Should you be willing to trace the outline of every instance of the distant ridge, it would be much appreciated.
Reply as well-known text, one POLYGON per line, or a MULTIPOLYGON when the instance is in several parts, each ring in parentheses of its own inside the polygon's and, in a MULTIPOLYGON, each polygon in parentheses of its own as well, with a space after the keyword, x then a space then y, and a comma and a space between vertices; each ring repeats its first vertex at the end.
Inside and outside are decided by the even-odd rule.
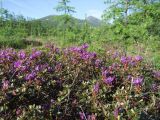
MULTIPOLYGON (((52 26, 57 25, 55 26, 62 24, 60 19, 63 19, 63 16, 61 15, 50 15, 39 19, 38 20, 42 21, 45 25, 48 24, 52 26)), ((85 20, 91 25, 91 26, 96 27, 100 26, 101 22, 101 20, 97 18, 92 16, 89 16, 85 18, 87 19, 83 20, 85 19, 80 19, 73 17, 72 16, 72 20, 74 20, 80 24, 82 24, 86 21, 85 20)))
POLYGON ((91 25, 96 26, 100 26, 101 22, 101 20, 97 18, 92 16, 88 16, 86 19, 91 25))

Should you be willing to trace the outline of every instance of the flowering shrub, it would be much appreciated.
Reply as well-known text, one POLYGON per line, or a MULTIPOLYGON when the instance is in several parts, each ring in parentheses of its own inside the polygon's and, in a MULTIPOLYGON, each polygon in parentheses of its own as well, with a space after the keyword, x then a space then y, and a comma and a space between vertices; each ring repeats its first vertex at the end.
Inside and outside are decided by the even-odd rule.
POLYGON ((46 45, 45 49, 38 50, 34 49, 31 51, 25 51, 21 50, 19 51, 9 48, 0 50, 0 115, 2 119, 14 119, 18 118, 25 119, 77 119, 85 120, 108 119, 158 119, 160 116, 160 102, 159 89, 160 71, 154 69, 143 62, 143 58, 140 56, 125 56, 122 54, 109 51, 103 56, 97 55, 96 53, 87 51, 88 45, 85 44, 81 46, 62 49, 57 48, 53 45, 46 45))

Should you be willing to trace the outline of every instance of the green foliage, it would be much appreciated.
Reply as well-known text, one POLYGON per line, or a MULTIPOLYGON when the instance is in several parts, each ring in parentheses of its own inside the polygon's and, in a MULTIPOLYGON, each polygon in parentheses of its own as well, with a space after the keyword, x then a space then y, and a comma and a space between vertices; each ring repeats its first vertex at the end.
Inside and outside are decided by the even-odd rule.
MULTIPOLYGON (((109 40, 114 41, 121 42, 123 45, 124 49, 127 53, 128 47, 135 45, 133 44, 137 44, 138 47, 142 42, 145 46, 147 44, 146 49, 151 47, 149 42, 156 44, 157 42, 155 41, 159 41, 160 37, 159 31, 160 25, 158 21, 159 21, 160 17, 160 12, 159 10, 160 6, 160 2, 157 0, 150 1, 150 0, 141 1, 137 1, 131 0, 130 1, 126 0, 116 0, 110 2, 110 7, 105 10, 104 13, 103 17, 104 21, 108 23, 108 31, 106 32, 106 36, 107 36, 109 40)), ((104 3, 108 4, 108 1, 104 3)), ((154 48, 153 45, 152 48, 154 48)), ((155 50, 158 51, 158 49, 155 50)), ((137 50, 132 50, 135 51, 137 50)))
POLYGON ((62 15, 63 21, 63 25, 64 23, 63 30, 63 39, 66 39, 66 31, 69 31, 70 36, 69 34, 70 37, 71 35, 71 33, 70 32, 72 28, 73 24, 71 23, 74 22, 70 20, 73 20, 70 14, 70 13, 74 13, 76 11, 74 9, 76 8, 66 5, 71 1, 67 0, 61 0, 58 4, 56 8, 57 12, 64 12, 63 17, 62 15))
MULTIPOLYGON (((1 11, 2 15, 0 21, 0 35, 1 41, 12 41, 12 39, 20 41, 20 43, 23 43, 23 39, 32 38, 43 38, 48 40, 41 41, 44 43, 48 41, 56 43, 63 46, 69 46, 74 44, 78 45, 84 43, 88 43, 91 45, 90 50, 103 51, 107 45, 110 46, 118 45, 114 49, 122 48, 124 52, 129 53, 138 53, 138 54, 147 52, 146 56, 150 56, 153 57, 154 64, 157 66, 160 63, 158 55, 159 48, 154 46, 159 45, 160 35, 159 30, 160 32, 160 23, 159 25, 160 14, 159 10, 160 4, 158 0, 152 0, 152 2, 149 0, 142 1, 126 0, 114 0, 105 3, 110 3, 111 6, 107 8, 104 12, 104 22, 98 21, 92 17, 88 17, 84 20, 80 20, 75 18, 70 15, 74 12, 74 8, 69 6, 69 0, 61 0, 58 4, 57 9, 59 12, 63 12, 65 14, 58 16, 48 16, 41 19, 36 20, 32 19, 25 19, 22 15, 18 15, 11 14, 8 10, 2 9, 1 11), (130 49, 136 46, 140 46, 142 43, 145 47, 143 52, 141 49, 130 49), (98 26, 95 25, 98 24, 98 26), (150 50, 150 52, 147 51, 150 50)), ((7 45, 6 42, 2 42, 1 46, 10 46, 10 44, 7 45)))
POLYGON ((0 48, 6 47, 10 47, 18 49, 23 49, 27 47, 27 46, 24 41, 25 40, 22 40, 21 36, 20 38, 16 36, 12 36, 11 38, 7 38, 6 40, 6 37, 2 37, 1 35, 0 40, 0 48))
POLYGON ((58 3, 57 7, 55 8, 57 12, 64 12, 64 14, 68 14, 73 13, 75 12, 75 8, 67 5, 70 1, 71 0, 60 0, 58 3))

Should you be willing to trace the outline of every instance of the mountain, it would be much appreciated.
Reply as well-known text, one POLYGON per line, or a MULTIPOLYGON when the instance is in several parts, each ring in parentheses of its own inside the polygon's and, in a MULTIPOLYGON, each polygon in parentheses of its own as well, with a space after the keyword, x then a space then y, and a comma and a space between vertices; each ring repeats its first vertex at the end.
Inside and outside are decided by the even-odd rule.
POLYGON ((87 17, 86 19, 91 25, 95 26, 99 26, 101 24, 101 20, 95 17, 91 16, 87 17))
MULTIPOLYGON (((43 22, 43 24, 51 26, 54 26, 57 25, 55 26, 63 24, 62 22, 64 18, 63 17, 65 16, 61 15, 51 15, 38 19, 39 20, 42 22, 43 22)), ((73 17, 71 17, 71 22, 75 21, 79 24, 81 25, 86 22, 87 20, 87 24, 88 23, 92 26, 96 27, 100 26, 101 22, 101 20, 99 20, 99 19, 92 16, 88 16, 87 18, 86 16, 86 21, 84 19, 80 19, 73 17)))

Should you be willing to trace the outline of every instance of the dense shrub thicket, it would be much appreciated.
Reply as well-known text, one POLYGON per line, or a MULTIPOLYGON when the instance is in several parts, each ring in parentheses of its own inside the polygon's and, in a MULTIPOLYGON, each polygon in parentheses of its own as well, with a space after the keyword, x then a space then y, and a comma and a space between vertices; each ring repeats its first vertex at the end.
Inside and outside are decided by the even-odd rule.
POLYGON ((74 119, 88 120, 105 119, 142 119, 156 119, 160 118, 160 97, 159 93, 160 87, 160 71, 152 69, 153 68, 143 62, 143 57, 139 56, 125 56, 121 53, 113 51, 107 51, 105 55, 101 56, 96 54, 97 53, 87 51, 88 45, 86 44, 78 47, 73 47, 62 49, 57 48, 53 45, 46 45, 45 49, 27 51, 21 50, 17 51, 11 48, 0 50, 0 118, 9 120, 18 118, 25 119, 61 119, 65 120, 74 119))

